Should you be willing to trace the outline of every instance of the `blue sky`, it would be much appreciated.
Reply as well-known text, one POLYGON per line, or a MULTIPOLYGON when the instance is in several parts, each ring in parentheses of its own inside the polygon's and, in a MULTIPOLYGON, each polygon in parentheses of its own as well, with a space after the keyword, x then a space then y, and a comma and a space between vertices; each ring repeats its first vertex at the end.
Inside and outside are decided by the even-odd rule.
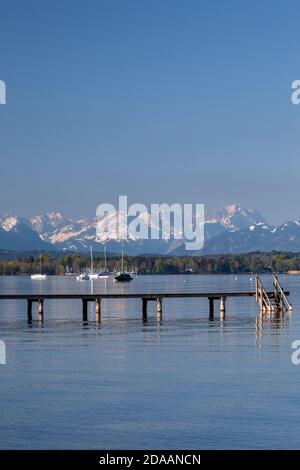
POLYGON ((119 194, 127 194, 130 202, 202 202, 210 206, 221 206, 235 202, 261 210, 270 222, 299 218, 300 172, 300 106, 291 105, 291 82, 300 78, 299 29, 300 4, 295 1, 189 1, 166 0, 32 1, 0 0, 0 78, 7 83, 7 104, 0 107, 0 148, 1 164, 0 187, 0 213, 13 212, 26 216, 57 209, 72 217, 94 215, 98 203, 116 201, 119 194))

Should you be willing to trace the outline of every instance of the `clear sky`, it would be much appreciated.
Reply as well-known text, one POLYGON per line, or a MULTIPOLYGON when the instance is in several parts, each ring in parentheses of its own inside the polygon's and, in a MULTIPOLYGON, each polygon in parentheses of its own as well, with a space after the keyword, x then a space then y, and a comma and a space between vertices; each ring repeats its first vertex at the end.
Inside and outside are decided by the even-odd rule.
POLYGON ((245 206, 260 209, 268 220, 275 223, 300 217, 300 106, 291 105, 291 82, 300 78, 300 5, 298 1, 174 0, 0 0, 0 79, 7 83, 7 104, 0 107, 0 213, 12 212, 25 216, 58 209, 71 217, 94 216, 97 203, 114 202, 119 194, 127 194, 130 202, 199 202, 213 207, 238 202, 245 206))

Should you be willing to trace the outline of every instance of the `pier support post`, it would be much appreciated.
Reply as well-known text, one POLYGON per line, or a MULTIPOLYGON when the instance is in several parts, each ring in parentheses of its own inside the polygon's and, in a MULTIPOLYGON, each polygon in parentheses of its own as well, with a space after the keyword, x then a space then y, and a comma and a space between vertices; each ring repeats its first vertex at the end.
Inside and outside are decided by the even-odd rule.
POLYGON ((221 297, 220 300, 220 319, 223 320, 225 319, 225 303, 226 299, 225 297, 221 297))
POLYGON ((162 320, 162 298, 157 298, 157 320, 160 321, 162 320))
POLYGON ((83 315, 83 322, 87 322, 88 320, 88 303, 87 299, 82 299, 83 315))
POLYGON ((146 298, 142 298, 142 309, 143 321, 146 322, 147 320, 147 300, 146 298))
POLYGON ((214 298, 210 297, 209 298, 209 319, 212 320, 213 320, 214 316, 214 298))
POLYGON ((42 322, 43 322, 43 299, 39 299, 38 302, 38 320, 42 322))
POLYGON ((27 311, 28 323, 32 323, 32 301, 31 299, 27 299, 27 311))
POLYGON ((96 298, 95 312, 96 320, 96 321, 100 323, 101 321, 101 298, 96 298))

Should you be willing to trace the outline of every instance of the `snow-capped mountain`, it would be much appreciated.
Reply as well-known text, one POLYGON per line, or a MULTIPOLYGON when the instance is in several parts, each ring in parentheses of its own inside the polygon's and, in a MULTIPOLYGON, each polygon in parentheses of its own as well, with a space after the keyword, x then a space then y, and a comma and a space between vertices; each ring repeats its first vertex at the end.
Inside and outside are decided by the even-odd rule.
POLYGON ((295 221, 291 222, 287 222, 277 227, 271 226, 265 223, 261 223, 253 224, 246 228, 238 230, 228 230, 222 233, 217 236, 207 240, 203 249, 197 254, 233 254, 255 252, 255 251, 266 252, 274 250, 278 251, 295 252, 300 251, 300 221, 295 221))
POLYGON ((57 212, 52 212, 47 214, 37 215, 30 218, 30 224, 31 228, 40 234, 45 234, 49 233, 50 234, 55 230, 60 227, 64 226, 67 222, 67 220, 61 213, 57 212))
MULTIPOLYGON (((119 253, 121 250, 121 243, 116 234, 105 230, 105 226, 112 226, 114 216, 108 217, 102 222, 96 217, 90 220, 83 219, 77 220, 66 219, 62 214, 56 213, 50 213, 37 216, 31 218, 29 223, 32 228, 37 231, 41 238, 54 245, 57 249, 81 251, 89 250, 91 245, 96 251, 102 251, 105 243, 108 250, 113 253, 119 253), (98 226, 97 237, 96 232, 97 224, 98 226)), ((160 235, 158 240, 145 240, 141 237, 137 237, 134 231, 128 230, 128 240, 125 241, 125 250, 128 254, 151 253, 167 253, 170 241, 166 240, 166 235, 159 226, 155 225, 148 213, 140 214, 140 223, 143 223, 149 232, 154 227, 158 230, 160 235)), ((118 227, 118 233, 120 233, 122 225, 125 226, 125 221, 121 214, 117 214, 119 222, 115 222, 118 227)), ((128 217, 128 223, 134 218, 128 217)))
POLYGON ((51 212, 51 213, 35 216, 31 218, 29 222, 31 227, 45 240, 54 245, 59 249, 81 250, 89 247, 94 238, 96 233, 95 231, 96 223, 94 220, 90 221, 83 219, 77 221, 73 221, 64 217, 61 213, 55 212, 51 212))
MULTIPOLYGON (((43 240, 54 246, 58 250, 65 250, 86 251, 92 245, 95 250, 103 251, 104 242, 109 252, 119 253, 121 249, 121 244, 115 233, 110 233, 105 230, 104 224, 111 226, 112 220, 107 218, 102 222, 95 218, 91 220, 82 219, 76 220, 68 219, 59 212, 52 212, 47 214, 37 215, 33 217, 27 222, 31 229, 35 230, 43 240), (99 229, 96 236, 96 231, 97 223, 99 229)), ((219 209, 212 209, 208 210, 205 216, 205 241, 216 237, 220 234, 229 230, 239 230, 252 224, 264 223, 265 221, 259 212, 249 209, 245 209, 236 204, 219 209)), ((163 231, 163 225, 151 220, 151 216, 147 213, 143 213, 139 216, 141 225, 145 228, 146 226, 149 236, 151 229, 156 229, 159 233, 159 240, 150 240, 150 236, 147 241, 140 237, 137 238, 135 233, 129 231, 128 238, 125 243, 125 251, 129 254, 163 254, 170 255, 174 253, 185 254, 185 246, 183 241, 172 238, 167 240, 166 235, 163 231)), ((123 220, 121 215, 117 214, 121 221, 121 225, 118 225, 119 231, 123 220)))
MULTIPOLYGON (((192 255, 238 253, 245 253, 253 251, 270 251, 274 250, 295 252, 300 251, 300 221, 287 222, 277 227, 269 225, 261 214, 255 210, 243 208, 237 203, 220 209, 210 209, 206 211, 204 228, 205 236, 205 243, 203 249, 198 252, 187 252, 183 241, 172 238, 167 240, 161 224, 153 221, 148 213, 140 214, 140 230, 147 230, 150 235, 151 229, 156 229, 159 233, 159 239, 154 240, 137 237, 135 232, 129 232, 128 237, 124 244, 125 252, 130 255, 147 254, 174 255, 192 255)), ((98 238, 96 234, 96 228, 100 221, 96 218, 72 220, 67 218, 59 212, 52 212, 47 214, 37 215, 27 219, 13 215, 0 216, 0 249, 11 250, 54 250, 58 251, 69 250, 80 252, 87 251, 92 244, 95 251, 103 251, 105 245, 110 253, 119 253, 121 249, 121 243, 115 233, 107 231, 104 226, 98 232, 98 238)))
POLYGON ((236 229, 241 229, 249 227, 251 224, 266 223, 266 221, 260 213, 251 209, 242 208, 239 204, 233 204, 220 209, 209 209, 206 211, 205 220, 206 224, 219 224, 226 228, 233 230, 236 229))
POLYGON ((20 251, 19 250, 31 251, 34 250, 53 250, 54 248, 52 245, 43 240, 41 236, 29 227, 26 219, 20 218, 14 215, 8 215, 0 217, 0 249, 20 251))

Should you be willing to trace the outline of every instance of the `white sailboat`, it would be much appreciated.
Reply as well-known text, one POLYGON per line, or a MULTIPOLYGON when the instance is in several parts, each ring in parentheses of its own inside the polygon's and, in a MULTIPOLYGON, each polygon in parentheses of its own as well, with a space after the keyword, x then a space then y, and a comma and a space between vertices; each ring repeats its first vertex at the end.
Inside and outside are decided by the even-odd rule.
POLYGON ((91 266, 89 276, 90 279, 98 279, 98 273, 96 273, 94 272, 93 257, 93 253, 92 246, 90 247, 91 259, 91 266))
POLYGON ((91 280, 92 279, 106 279, 109 277, 106 272, 106 246, 105 249, 105 272, 103 273, 98 273, 94 272, 93 260, 93 256, 92 245, 91 248, 91 272, 89 275, 91 280))
POLYGON ((42 274, 42 270, 41 257, 41 253, 40 255, 40 273, 38 274, 32 274, 31 277, 32 280, 45 280, 47 279, 47 275, 46 274, 42 274))
POLYGON ((105 279, 109 278, 109 274, 107 270, 107 257, 106 246, 104 246, 104 271, 99 273, 98 278, 101 279, 105 279))
POLYGON ((85 281, 90 279, 90 278, 89 274, 85 273, 83 273, 81 274, 77 276, 76 275, 76 280, 79 281, 85 281))
MULTIPOLYGON (((76 275, 76 280, 79 281, 89 281, 91 278, 91 274, 86 272, 82 273, 77 276, 76 275)), ((92 257, 92 252, 91 255, 92 257)))

